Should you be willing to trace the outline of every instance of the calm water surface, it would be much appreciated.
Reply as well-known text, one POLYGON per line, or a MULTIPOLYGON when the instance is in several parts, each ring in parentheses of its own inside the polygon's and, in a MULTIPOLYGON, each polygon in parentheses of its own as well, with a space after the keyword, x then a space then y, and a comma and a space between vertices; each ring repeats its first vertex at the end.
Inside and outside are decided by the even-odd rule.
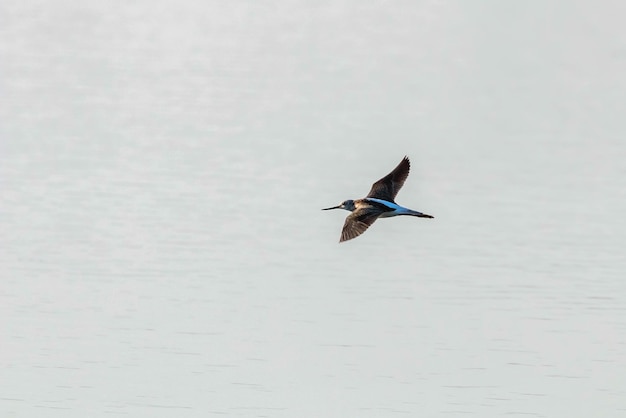
POLYGON ((93 4, 70 2, 4 2, 0 19, 0 182, 0 321, 2 325, 0 413, 3 417, 163 416, 312 417, 467 416, 626 417, 626 219, 626 102, 626 34, 622 4, 522 3, 441 1, 288 3, 137 1, 93 4), (380 220, 364 236, 341 245, 337 243, 345 214, 318 210, 367 193, 372 182, 387 173, 407 153, 414 168, 397 202, 435 215, 435 219, 380 220))

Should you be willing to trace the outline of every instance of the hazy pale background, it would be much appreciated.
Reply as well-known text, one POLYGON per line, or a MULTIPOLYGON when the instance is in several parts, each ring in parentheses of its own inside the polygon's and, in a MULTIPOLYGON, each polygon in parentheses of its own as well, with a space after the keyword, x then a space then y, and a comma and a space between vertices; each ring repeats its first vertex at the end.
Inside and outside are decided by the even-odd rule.
POLYGON ((4 1, 0 7, 0 416, 5 417, 352 417, 626 417, 626 3, 619 1, 316 1, 4 1), (407 218, 378 221, 363 237, 338 245, 345 212, 322 212, 318 209, 367 194, 371 183, 391 170, 407 153, 414 168, 397 202, 434 215, 434 220, 407 218))

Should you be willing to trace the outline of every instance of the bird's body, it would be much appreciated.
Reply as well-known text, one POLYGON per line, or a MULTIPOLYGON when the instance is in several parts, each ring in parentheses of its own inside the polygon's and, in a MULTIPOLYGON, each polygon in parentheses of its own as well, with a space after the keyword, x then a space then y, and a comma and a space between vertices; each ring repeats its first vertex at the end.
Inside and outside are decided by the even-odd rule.
POLYGON ((399 205, 394 202, 387 201, 380 199, 372 198, 367 199, 362 199, 368 202, 373 202, 385 205, 391 211, 386 211, 381 214, 380 217, 384 218, 402 215, 411 215, 413 216, 424 215, 419 212, 417 212, 399 205))
POLYGON ((394 199, 408 176, 410 168, 410 163, 407 156, 400 163, 391 173, 374 183, 369 193, 365 198, 354 200, 346 200, 337 206, 324 209, 322 210, 339 209, 344 209, 352 212, 346 219, 341 235, 340 242, 352 239, 360 235, 380 217, 383 218, 404 215, 428 218, 433 218, 433 216, 429 215, 403 207, 395 203, 394 199))

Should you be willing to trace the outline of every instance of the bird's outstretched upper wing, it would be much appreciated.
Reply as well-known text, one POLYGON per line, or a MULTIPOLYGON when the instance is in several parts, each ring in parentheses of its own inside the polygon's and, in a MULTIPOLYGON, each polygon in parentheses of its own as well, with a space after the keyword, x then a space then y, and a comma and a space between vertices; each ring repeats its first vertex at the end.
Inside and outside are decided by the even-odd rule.
POLYGON ((395 169, 390 173, 373 184, 371 189, 367 197, 370 198, 375 198, 393 202, 395 198, 408 176, 410 169, 410 163, 408 157, 405 156, 395 169))
POLYGON ((369 226, 371 226, 384 211, 373 210, 366 208, 360 208, 351 213, 346 219, 341 234, 340 242, 343 242, 355 238, 365 232, 369 226))

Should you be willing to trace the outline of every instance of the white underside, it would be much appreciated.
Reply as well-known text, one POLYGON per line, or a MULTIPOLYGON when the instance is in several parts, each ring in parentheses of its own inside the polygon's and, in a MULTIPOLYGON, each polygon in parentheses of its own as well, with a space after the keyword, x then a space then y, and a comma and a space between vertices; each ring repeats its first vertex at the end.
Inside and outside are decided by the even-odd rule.
POLYGON ((388 207, 394 209, 393 211, 387 212, 380 215, 381 218, 390 217, 401 215, 406 215, 420 213, 401 206, 395 203, 380 199, 374 198, 366 198, 369 200, 377 202, 383 204, 388 207))

